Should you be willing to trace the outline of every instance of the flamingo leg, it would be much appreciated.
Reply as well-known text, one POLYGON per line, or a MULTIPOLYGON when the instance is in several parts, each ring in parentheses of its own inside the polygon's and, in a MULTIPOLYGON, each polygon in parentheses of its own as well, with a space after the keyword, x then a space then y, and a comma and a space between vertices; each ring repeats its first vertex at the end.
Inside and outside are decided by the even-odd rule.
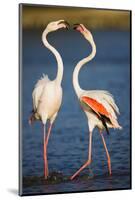
POLYGON ((106 144, 103 134, 100 132, 100 134, 102 138, 103 144, 106 152, 108 163, 109 174, 111 175, 112 174, 111 167, 111 161, 110 157, 106 144))
POLYGON ((46 169, 47 177, 49 174, 48 166, 47 153, 47 148, 50 135, 52 127, 52 123, 50 123, 49 126, 47 135, 45 139, 46 153, 46 169))
POLYGON ((46 145, 48 145, 48 143, 51 131, 52 127, 52 123, 50 123, 49 126, 47 135, 46 140, 46 145))
POLYGON ((44 151, 44 176, 46 180, 48 175, 47 172, 47 154, 46 141, 46 127, 45 123, 43 127, 44 131, 44 138, 43 139, 44 143, 43 147, 44 151))
POLYGON ((89 135, 89 147, 88 156, 88 160, 83 164, 79 170, 76 170, 78 171, 74 173, 70 178, 70 180, 72 180, 85 168, 89 165, 90 165, 91 161, 91 157, 92 147, 92 132, 90 132, 89 135))

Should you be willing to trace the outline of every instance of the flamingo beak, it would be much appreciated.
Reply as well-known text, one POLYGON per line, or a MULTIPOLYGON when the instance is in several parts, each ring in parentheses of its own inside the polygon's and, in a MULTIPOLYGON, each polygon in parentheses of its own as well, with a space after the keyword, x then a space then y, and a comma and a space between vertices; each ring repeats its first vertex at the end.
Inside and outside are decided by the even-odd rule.
POLYGON ((84 30, 84 29, 81 24, 74 24, 73 26, 73 30, 74 29, 82 33, 84 30))
POLYGON ((75 31, 80 24, 73 24, 73 29, 75 29, 75 31))
POLYGON ((67 30, 69 30, 70 26, 68 22, 66 21, 62 21, 58 23, 60 24, 64 24, 65 25, 67 30))

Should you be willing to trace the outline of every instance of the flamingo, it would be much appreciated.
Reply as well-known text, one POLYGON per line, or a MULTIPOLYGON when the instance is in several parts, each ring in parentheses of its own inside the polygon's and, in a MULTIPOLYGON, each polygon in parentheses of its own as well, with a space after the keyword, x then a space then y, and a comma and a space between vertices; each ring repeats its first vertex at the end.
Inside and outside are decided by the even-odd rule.
POLYGON ((57 64, 58 68, 56 77, 54 80, 50 80, 47 75, 43 75, 40 80, 38 80, 35 86, 32 94, 33 102, 33 109, 32 114, 29 119, 29 123, 32 124, 32 122, 36 120, 40 120, 41 121, 43 125, 44 145, 44 175, 45 179, 47 179, 49 175, 48 165, 47 156, 47 149, 49 137, 51 132, 52 126, 55 120, 61 105, 62 99, 62 89, 61 84, 63 76, 63 62, 61 57, 57 50, 51 45, 48 43, 47 38, 48 33, 55 31, 59 29, 64 28, 68 29, 69 26, 68 23, 63 20, 59 20, 54 22, 49 23, 43 32, 42 37, 43 44, 53 53, 57 61, 57 64), (49 119, 49 125, 47 135, 46 132, 46 124, 49 119))
POLYGON ((73 85, 80 104, 83 110, 86 115, 88 121, 89 135, 88 160, 69 178, 72 180, 85 168, 91 164, 92 143, 92 136, 93 130, 96 126, 99 130, 99 134, 100 133, 105 150, 107 156, 109 173, 110 175, 112 174, 111 167, 111 161, 110 157, 102 131, 105 129, 109 135, 109 128, 122 129, 117 120, 116 112, 118 114, 120 114, 119 109, 116 104, 113 97, 108 91, 102 90, 91 90, 87 91, 82 89, 79 84, 78 79, 78 75, 80 70, 83 66, 85 64, 90 61, 95 57, 96 53, 96 46, 91 32, 82 24, 75 24, 73 28, 80 32, 83 36, 89 43, 92 47, 92 51, 89 56, 79 61, 76 66, 73 73, 73 85))

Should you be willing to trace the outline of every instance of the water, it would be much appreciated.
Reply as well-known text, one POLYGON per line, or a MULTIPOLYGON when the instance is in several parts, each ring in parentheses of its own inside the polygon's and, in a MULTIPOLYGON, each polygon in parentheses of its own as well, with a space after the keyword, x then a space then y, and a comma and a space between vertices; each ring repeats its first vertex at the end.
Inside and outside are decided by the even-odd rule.
POLYGON ((96 57, 81 70, 79 78, 81 87, 87 90, 94 89, 104 89, 110 91, 115 98, 116 102, 120 109, 119 123, 123 126, 123 130, 110 130, 110 135, 104 134, 111 158, 112 164, 112 176, 108 176, 108 172, 106 156, 101 139, 97 129, 94 129, 92 149, 92 162, 89 168, 85 169, 75 180, 69 182, 69 177, 87 160, 88 146, 88 128, 85 114, 81 110, 72 85, 72 75, 74 67, 79 60, 88 55, 91 49, 87 42, 78 32, 62 30, 51 34, 48 37, 49 42, 56 47, 62 56, 64 63, 64 75, 62 85, 64 93, 62 105, 58 116, 53 127, 48 146, 48 158, 50 174, 54 177, 53 173, 56 172, 56 177, 56 181, 45 182, 42 177, 43 175, 43 130, 40 122, 36 122, 31 128, 27 122, 32 108, 32 92, 34 85, 43 73, 48 74, 50 79, 54 79, 56 74, 56 62, 54 57, 43 45, 41 39, 42 31, 23 31, 23 68, 22 75, 23 85, 22 96, 23 104, 22 111, 23 128, 22 132, 23 142, 22 140, 23 148, 22 155, 23 163, 23 194, 34 194, 57 193, 65 192, 86 191, 108 190, 119 189, 126 189, 130 188, 130 138, 131 134, 130 129, 130 45, 130 32, 111 32, 107 31, 93 32, 94 37, 97 47, 97 52, 96 57), (57 179, 60 173, 60 179, 57 179))

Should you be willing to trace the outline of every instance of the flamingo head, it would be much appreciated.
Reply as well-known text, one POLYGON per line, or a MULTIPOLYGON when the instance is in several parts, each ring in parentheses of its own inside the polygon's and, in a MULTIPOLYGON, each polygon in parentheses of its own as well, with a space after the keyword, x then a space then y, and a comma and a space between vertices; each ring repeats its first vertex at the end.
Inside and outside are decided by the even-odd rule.
POLYGON ((93 37, 91 32, 82 24, 74 24, 74 29, 78 31, 89 41, 93 40, 93 37))
POLYGON ((49 32, 55 31, 62 28, 67 29, 69 29, 69 25, 68 22, 67 22, 64 20, 57 20, 59 21, 50 22, 47 26, 46 28, 48 32, 49 32))

